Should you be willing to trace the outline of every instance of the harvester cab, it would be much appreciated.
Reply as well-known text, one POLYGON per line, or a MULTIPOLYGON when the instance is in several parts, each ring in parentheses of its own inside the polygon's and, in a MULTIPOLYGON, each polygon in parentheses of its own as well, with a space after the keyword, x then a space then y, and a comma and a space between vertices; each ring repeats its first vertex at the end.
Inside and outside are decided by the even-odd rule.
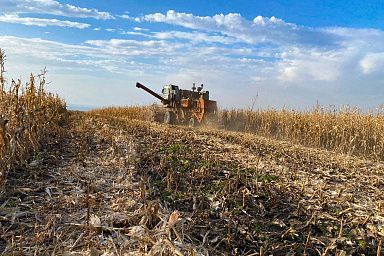
POLYGON ((209 99, 209 91, 203 91, 203 85, 196 88, 195 84, 193 85, 192 90, 184 90, 175 85, 165 85, 162 90, 162 95, 160 95, 140 83, 136 83, 136 87, 140 88, 147 92, 161 101, 166 110, 163 114, 163 122, 170 124, 183 124, 187 123, 191 126, 195 126, 203 122, 208 116, 215 117, 217 113, 217 102, 209 99))
POLYGON ((180 90, 178 86, 174 85, 165 85, 162 90, 163 98, 171 102, 174 101, 179 101, 180 99, 180 90))

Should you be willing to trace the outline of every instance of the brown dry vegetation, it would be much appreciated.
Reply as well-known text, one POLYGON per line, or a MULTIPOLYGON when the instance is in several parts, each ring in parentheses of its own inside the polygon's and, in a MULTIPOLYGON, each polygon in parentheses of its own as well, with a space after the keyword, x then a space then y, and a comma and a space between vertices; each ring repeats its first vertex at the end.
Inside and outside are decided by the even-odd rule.
POLYGON ((64 102, 58 97, 45 91, 45 69, 37 77, 31 74, 29 82, 23 86, 21 80, 11 80, 8 85, 5 76, 5 53, 0 48, 0 149, 0 186, 2 186, 10 169, 19 166, 25 165, 25 161, 37 153, 42 144, 55 140, 61 132, 59 126, 64 120, 66 112, 66 107, 64 102))
POLYGON ((384 137, 380 135, 384 133, 384 117, 381 112, 375 113, 365 114, 356 109, 345 108, 340 110, 328 110, 318 107, 310 111, 301 112, 290 110, 269 110, 247 111, 237 110, 227 111, 223 111, 222 118, 225 127, 230 130, 237 130, 255 133, 264 136, 292 142, 307 146, 327 149, 342 153, 368 157, 378 160, 384 160, 384 137))
MULTIPOLYGON (((381 112, 373 113, 363 113, 357 109, 347 108, 343 108, 339 110, 329 110, 317 107, 310 111, 278 110, 253 110, 255 111, 237 109, 231 110, 222 110, 219 114, 219 121, 227 131, 238 131, 251 133, 274 139, 283 140, 310 147, 321 148, 351 155, 360 156, 376 160, 384 160, 384 120, 384 116, 381 112)), ((154 106, 148 107, 113 107, 92 111, 92 113, 98 114, 109 113, 116 116, 140 120, 149 120, 150 114, 154 106)))
MULTIPOLYGON (((133 134, 138 142, 136 150, 138 157, 135 167, 149 189, 149 201, 161 205, 170 212, 175 210, 181 212, 184 219, 183 224, 173 236, 174 241, 196 252, 214 255, 247 255, 251 254, 266 255, 270 254, 277 255, 321 255, 380 254, 381 240, 384 235, 384 198, 381 192, 384 188, 384 177, 383 164, 323 151, 295 146, 289 143, 283 143, 246 134, 203 129, 197 131, 182 127, 170 127, 158 126, 122 117, 117 111, 111 116, 109 111, 92 112, 91 116, 101 116, 106 118, 104 122, 133 134), (183 233, 183 238, 178 237, 177 232, 183 233)), ((155 234, 160 231, 156 228, 161 221, 156 217, 158 212, 152 213, 149 224, 145 222, 147 228, 155 234)), ((154 243, 162 241, 159 235, 154 243)), ((147 242, 148 249, 152 246, 152 242, 147 242)))
POLYGON ((154 105, 151 105, 153 106, 137 106, 115 107, 105 107, 105 108, 88 111, 88 113, 96 115, 105 115, 118 116, 122 118, 130 119, 134 120, 151 121, 152 111, 158 106, 154 105))
POLYGON ((41 153, 47 161, 24 172, 11 172, 7 186, 8 196, 0 211, 2 230, 0 245, 6 254, 47 255, 264 255, 381 255, 384 232, 384 178, 383 163, 335 154, 329 151, 313 149, 268 139, 245 133, 164 125, 122 117, 120 113, 105 110, 91 113, 72 113, 67 127, 68 133, 61 143, 52 145, 41 153))

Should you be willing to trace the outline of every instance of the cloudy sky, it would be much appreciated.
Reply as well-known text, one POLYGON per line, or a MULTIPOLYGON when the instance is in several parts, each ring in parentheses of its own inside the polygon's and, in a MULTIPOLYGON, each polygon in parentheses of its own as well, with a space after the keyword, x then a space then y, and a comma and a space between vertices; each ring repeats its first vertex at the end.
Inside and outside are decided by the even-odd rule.
POLYGON ((137 80, 159 92, 164 84, 176 84, 183 88, 190 88, 193 83, 204 83, 213 98, 217 99, 222 107, 250 107, 255 102, 256 107, 281 107, 306 109, 318 103, 325 106, 347 104, 366 109, 374 108, 384 103, 384 3, 380 1, 323 1, 297 1, 281 0, 277 1, 229 0, 204 1, 200 0, 183 1, 175 0, 107 1, 75 0, 0 0, 0 48, 6 50, 8 77, 25 79, 30 71, 35 73, 47 66, 50 90, 58 93, 72 106, 98 106, 147 104, 156 101, 150 96, 134 87, 137 80))

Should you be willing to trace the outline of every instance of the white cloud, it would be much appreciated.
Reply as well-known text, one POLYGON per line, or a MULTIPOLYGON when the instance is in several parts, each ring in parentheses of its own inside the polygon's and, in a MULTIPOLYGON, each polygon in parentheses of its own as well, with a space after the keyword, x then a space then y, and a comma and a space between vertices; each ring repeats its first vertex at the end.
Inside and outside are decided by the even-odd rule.
POLYGON ((127 14, 125 14, 118 16, 118 17, 129 20, 139 22, 141 21, 141 18, 137 17, 132 17, 127 14))
POLYGON ((291 23, 287 23, 280 19, 273 17, 270 18, 258 16, 253 20, 247 20, 237 13, 219 14, 212 16, 197 16, 187 13, 180 13, 170 9, 166 14, 159 13, 149 14, 139 18, 135 18, 135 20, 151 22, 158 22, 176 25, 191 29, 195 29, 220 33, 224 35, 229 36, 250 44, 265 43, 284 44, 288 43, 293 44, 314 44, 329 40, 331 36, 327 31, 315 30, 311 28, 301 27, 291 23))
POLYGON ((153 38, 154 37, 149 34, 146 34, 141 32, 131 31, 120 31, 119 33, 123 35, 134 35, 138 36, 149 37, 153 38))
POLYGON ((109 40, 89 40, 85 42, 88 45, 97 48, 114 55, 133 56, 139 56, 146 57, 157 56, 178 55, 182 47, 186 47, 182 44, 178 43, 170 43, 163 40, 151 40, 141 41, 137 40, 115 39, 111 39, 109 40))
POLYGON ((89 24, 70 21, 61 20, 53 19, 35 18, 29 17, 19 17, 18 15, 12 14, 7 14, 0 16, 0 22, 9 23, 21 24, 31 26, 47 27, 48 26, 70 27, 73 28, 84 29, 90 27, 90 25, 89 24))
POLYGON ((137 80, 160 86, 164 81, 158 80, 165 77, 167 67, 158 67, 159 63, 150 63, 146 60, 134 59, 135 56, 144 57, 149 57, 154 54, 162 54, 156 51, 159 46, 166 47, 165 43, 152 41, 146 42, 132 41, 117 41, 93 42, 94 44, 81 45, 55 42, 38 38, 23 38, 8 36, 0 36, 0 46, 6 51, 8 59, 6 66, 8 79, 21 77, 25 81, 29 72, 38 73, 45 65, 49 71, 47 79, 52 82, 48 89, 53 90, 63 97, 71 104, 94 105, 128 104, 151 103, 153 99, 139 94, 134 85, 137 80), (119 48, 126 49, 119 52, 119 48))
POLYGON ((282 81, 293 82, 301 81, 301 82, 314 80, 330 82, 328 81, 336 81, 343 74, 342 65, 346 60, 350 53, 346 49, 327 51, 316 49, 307 49, 293 48, 288 52, 284 52, 281 54, 285 59, 278 64, 281 70, 281 74, 279 77, 282 81))
MULTIPOLYGON (((376 29, 332 28, 314 28, 301 26, 286 22, 273 16, 270 18, 258 16, 252 20, 248 20, 236 13, 222 14, 211 16, 197 16, 190 13, 182 13, 170 10, 164 14, 158 13, 145 15, 137 18, 141 22, 157 22, 180 26, 194 30, 190 32, 182 31, 167 31, 150 33, 156 38, 163 40, 186 40, 192 42, 202 43, 229 44, 228 48, 232 48, 230 53, 217 52, 218 47, 197 47, 200 53, 207 55, 220 54, 226 55, 235 53, 242 56, 225 57, 225 60, 230 60, 239 66, 252 63, 259 65, 261 60, 265 62, 265 70, 285 84, 303 83, 305 81, 321 81, 329 83, 341 83, 346 79, 350 79, 350 71, 357 77, 363 74, 377 73, 384 64, 384 48, 381 43, 384 39, 384 32, 376 29), (232 47, 238 42, 243 42, 249 44, 242 48, 232 47), (272 65, 274 70, 270 71, 272 65)), ((258 77, 258 74, 251 74, 252 77, 258 77)))
POLYGON ((122 14, 124 15, 120 15, 119 17, 125 19, 129 19, 133 18, 131 17, 127 14, 122 14))
POLYGON ((370 74, 374 73, 381 72, 384 70, 384 52, 379 52, 381 53, 369 53, 360 61, 360 65, 361 69, 364 74, 370 74))
POLYGON ((2 0, 0 3, 0 12, 5 13, 30 13, 49 14, 68 17, 85 18, 93 18, 103 20, 114 19, 113 15, 107 12, 101 12, 96 9, 84 8, 68 4, 63 4, 57 1, 53 0, 2 0))
POLYGON ((0 44, 4 50, 8 52, 8 55, 26 55, 30 57, 39 57, 43 60, 56 60, 62 58, 68 58, 75 55, 78 56, 92 56, 95 58, 100 57, 101 52, 98 50, 90 47, 78 45, 69 44, 61 43, 53 41, 45 40, 38 38, 24 38, 9 36, 0 36, 0 44))
POLYGON ((266 79, 265 77, 257 76, 252 76, 251 79, 252 80, 257 83, 261 83, 267 80, 266 79))
POLYGON ((138 27, 134 27, 133 30, 136 31, 149 31, 149 29, 138 27))
POLYGON ((120 39, 112 39, 110 40, 90 40, 86 41, 87 44, 100 47, 112 48, 121 49, 125 47, 132 48, 130 47, 136 46, 140 46, 145 47, 143 46, 158 47, 164 46, 166 45, 164 41, 159 41, 155 40, 145 41, 130 40, 120 39))
POLYGON ((151 32, 147 32, 150 30, 136 27, 131 31, 121 31, 120 34, 127 35, 137 35, 149 38, 163 40, 186 40, 185 44, 190 42, 199 43, 212 43, 229 44, 239 42, 238 40, 232 37, 212 34, 204 33, 196 31, 189 32, 181 31, 171 31, 151 32))
POLYGON ((24 59, 25 62, 35 62, 34 67, 42 67, 47 66, 49 70, 54 70, 59 73, 65 70, 75 71, 80 70, 92 71, 92 72, 101 70, 116 73, 122 72, 132 60, 129 56, 112 56, 108 50, 84 45, 69 44, 35 38, 23 38, 8 36, 0 36, 0 46, 6 51, 9 58, 11 60, 15 57, 24 59))
MULTIPOLYGON (((143 24, 143 22, 163 22, 171 25, 162 26, 162 31, 149 30, 135 26, 127 31, 117 29, 120 38, 109 38, 117 35, 107 33, 108 38, 101 40, 86 40, 81 44, 66 44, 38 39, 0 37, 0 43, 11 55, 16 54, 27 61, 36 59, 38 65, 45 66, 57 73, 68 72, 70 77, 74 73, 80 77, 84 77, 81 72, 101 78, 100 81, 108 81, 106 77, 123 86, 139 81, 147 83, 155 88, 167 83, 177 83, 184 88, 189 88, 192 82, 205 83, 213 96, 226 106, 244 106, 247 102, 251 104, 255 95, 259 94, 258 102, 264 106, 311 106, 318 101, 324 104, 339 104, 348 103, 366 107, 378 104, 384 94, 384 80, 382 71, 384 67, 384 31, 371 29, 333 28, 311 28, 288 23, 275 17, 268 18, 259 16, 249 20, 238 14, 221 14, 205 17, 171 11, 165 14, 152 14, 137 18, 128 17, 132 20, 139 20, 144 27, 151 28, 151 24, 143 24)), ((134 89, 129 87, 129 95, 139 95, 137 103, 152 99, 144 97, 134 89)), ((112 98, 113 93, 121 95, 123 89, 114 88, 116 92, 105 92, 112 98)), ((130 97, 125 104, 134 104, 130 97)), ((99 79, 93 79, 97 85, 99 79)))
POLYGON ((229 44, 238 41, 234 38, 226 36, 212 35, 207 34, 194 31, 194 32, 171 31, 165 31, 167 32, 156 32, 152 33, 152 36, 159 39, 183 39, 194 42, 203 42, 220 43, 229 44))
MULTIPOLYGON (((281 19, 279 19, 273 16, 271 18, 267 18, 262 16, 258 16, 253 19, 253 23, 259 25, 263 26, 272 25, 286 25, 286 23, 281 19)), ((293 25, 292 23, 291 25, 293 25)))

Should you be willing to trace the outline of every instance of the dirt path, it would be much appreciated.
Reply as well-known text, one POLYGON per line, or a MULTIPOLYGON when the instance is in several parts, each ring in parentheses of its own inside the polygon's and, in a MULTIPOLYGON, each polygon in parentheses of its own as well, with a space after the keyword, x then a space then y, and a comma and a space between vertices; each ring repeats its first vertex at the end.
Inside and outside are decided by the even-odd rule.
POLYGON ((117 135, 115 130, 110 130, 108 126, 90 119, 83 121, 75 117, 72 123, 67 137, 55 145, 47 145, 41 155, 22 169, 13 171, 10 175, 5 194, 1 198, 0 216, 2 233, 0 244, 0 250, 5 255, 14 254, 39 255, 60 255, 66 252, 82 251, 89 248, 95 248, 102 244, 107 248, 114 249, 114 243, 108 238, 112 236, 118 239, 119 228, 113 229, 138 216, 134 212, 142 206, 138 201, 140 192, 133 165, 130 160, 135 157, 135 149, 132 135, 125 134, 121 131, 117 135), (106 224, 105 232, 109 234, 104 236, 95 235, 101 232, 93 226, 100 226, 106 224))
POLYGON ((321 255, 326 254, 376 254, 380 237, 384 236, 384 198, 381 192, 384 188, 383 164, 333 154, 325 151, 304 148, 240 133, 172 127, 110 117, 96 117, 74 113, 66 138, 54 145, 45 145, 42 153, 20 170, 14 170, 10 175, 5 194, 0 194, 0 250, 5 255, 15 254, 34 255, 161 255, 185 255, 270 254, 278 255, 295 254, 321 255))

